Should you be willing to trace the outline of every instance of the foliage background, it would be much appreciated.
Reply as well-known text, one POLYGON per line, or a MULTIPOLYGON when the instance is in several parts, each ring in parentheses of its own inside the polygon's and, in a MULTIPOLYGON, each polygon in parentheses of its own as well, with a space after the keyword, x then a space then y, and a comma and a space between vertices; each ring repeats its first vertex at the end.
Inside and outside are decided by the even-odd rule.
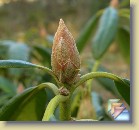
MULTIPOLYGON (((40 46, 49 49, 48 51, 51 51, 52 42, 53 36, 56 31, 58 24, 59 19, 62 18, 65 22, 67 26, 75 38, 76 40, 80 33, 80 32, 87 22, 91 16, 95 15, 96 12, 107 7, 109 4, 110 0, 105 1, 99 0, 54 0, 56 1, 44 0, 1 0, 0 13, 0 41, 7 40, 14 41, 19 43, 22 42, 26 45, 30 47, 36 46, 40 46)), ((0 96, 4 98, 1 102, 1 106, 15 94, 20 93, 27 87, 34 86, 44 81, 50 81, 52 78, 42 72, 37 70, 29 70, 24 71, 25 73, 22 72, 17 69, 15 70, 11 70, 6 70, 0 71, 1 80, 1 85, 4 80, 3 77, 11 82, 15 85, 15 89, 13 95, 8 95, 5 97, 5 91, 0 90, 0 96)), ((117 43, 113 43, 109 48, 101 63, 103 67, 104 67, 111 72, 122 77, 126 77, 126 78, 130 79, 130 65, 125 61, 120 52, 117 43)), ((42 58, 39 54, 34 51, 30 51, 33 48, 29 48, 29 56, 23 56, 27 49, 23 50, 23 53, 20 51, 12 57, 11 52, 9 55, 13 58, 17 59, 16 55, 21 55, 24 57, 28 57, 28 60, 34 63, 37 63, 49 66, 51 65, 45 61, 51 60, 47 56, 42 58)), ((110 91, 109 91, 99 83, 97 81, 93 81, 93 91, 98 93, 102 98, 104 103, 103 105, 106 110, 107 104, 107 100, 110 98, 118 98, 110 91)), ((91 51, 90 44, 87 44, 81 54, 82 68, 80 69, 84 72, 89 71, 86 69, 89 63, 87 59, 93 59, 89 61, 94 61, 92 55, 91 51)), ((90 103, 86 96, 85 100, 82 101, 78 116, 80 118, 92 116, 93 114, 92 108, 90 103), (90 109, 90 110, 86 112, 86 107, 90 109), (92 114, 91 116, 90 111, 92 114)), ((4 51, 0 47, 0 59, 9 59, 4 51)), ((129 9, 129 4, 124 7, 129 9)), ((9 89, 7 93, 9 94, 9 89)), ((83 90, 84 92, 84 85, 83 90)))

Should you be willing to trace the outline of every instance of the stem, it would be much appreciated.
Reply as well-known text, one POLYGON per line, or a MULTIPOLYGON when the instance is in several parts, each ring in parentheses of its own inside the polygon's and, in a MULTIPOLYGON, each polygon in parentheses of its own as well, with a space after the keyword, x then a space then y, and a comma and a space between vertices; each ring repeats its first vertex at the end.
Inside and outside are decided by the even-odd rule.
POLYGON ((58 95, 59 94, 59 90, 58 90, 57 86, 54 85, 54 84, 47 82, 49 83, 43 83, 37 86, 39 90, 40 89, 41 89, 45 87, 46 88, 48 88, 52 90, 55 95, 58 95))
POLYGON ((62 86, 64 85, 60 82, 59 81, 58 79, 54 74, 52 70, 48 68, 43 66, 37 65, 37 68, 43 70, 44 70, 48 73, 54 78, 56 82, 59 87, 62 86))
MULTIPOLYGON (((97 60, 92 68, 92 72, 96 72, 99 66, 100 62, 101 61, 97 60)), ((87 81, 88 92, 91 93, 92 89, 92 85, 93 79, 92 81, 91 79, 87 81)))
POLYGON ((68 96, 58 95, 54 97, 49 103, 45 111, 42 121, 49 121, 50 118, 53 114, 57 106, 61 103, 66 101, 69 97, 68 96))
POLYGON ((92 70, 93 72, 97 71, 98 68, 100 64, 100 60, 97 60, 94 65, 92 70))
POLYGON ((70 103, 70 98, 64 102, 60 104, 60 120, 65 121, 71 120, 71 103, 70 105, 71 101, 70 103))
POLYGON ((125 83, 122 79, 122 78, 110 73, 104 72, 92 72, 87 74, 86 74, 81 77, 79 81, 75 84, 75 88, 74 89, 76 88, 83 83, 90 79, 95 78, 102 78, 100 77, 104 78, 108 78, 118 82, 122 83, 126 84, 125 83))

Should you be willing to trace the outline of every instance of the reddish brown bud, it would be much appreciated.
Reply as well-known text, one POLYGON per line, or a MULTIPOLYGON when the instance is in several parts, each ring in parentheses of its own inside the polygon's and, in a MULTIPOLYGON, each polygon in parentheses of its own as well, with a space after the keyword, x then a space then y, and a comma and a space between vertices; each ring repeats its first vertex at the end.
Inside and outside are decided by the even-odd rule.
POLYGON ((73 37, 66 26, 65 25, 63 20, 61 19, 60 18, 59 26, 55 35, 52 50, 51 61, 52 69, 54 73, 57 77, 60 82, 70 84, 74 83, 78 75, 80 67, 80 60, 79 53, 77 49, 76 44, 73 37))
POLYGON ((110 5, 112 7, 117 8, 119 4, 119 0, 111 0, 110 5))

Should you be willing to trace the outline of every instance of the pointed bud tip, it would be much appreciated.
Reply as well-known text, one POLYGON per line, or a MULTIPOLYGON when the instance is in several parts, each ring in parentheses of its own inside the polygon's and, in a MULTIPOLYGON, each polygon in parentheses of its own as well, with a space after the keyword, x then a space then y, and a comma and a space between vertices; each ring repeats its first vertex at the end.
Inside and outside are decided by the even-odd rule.
POLYGON ((119 0, 111 0, 110 5, 111 7, 118 8, 119 2, 119 0))
POLYGON ((64 23, 63 19, 61 18, 59 23, 64 23))
POLYGON ((65 23, 64 23, 63 19, 60 19, 59 24, 60 27, 66 27, 65 23))

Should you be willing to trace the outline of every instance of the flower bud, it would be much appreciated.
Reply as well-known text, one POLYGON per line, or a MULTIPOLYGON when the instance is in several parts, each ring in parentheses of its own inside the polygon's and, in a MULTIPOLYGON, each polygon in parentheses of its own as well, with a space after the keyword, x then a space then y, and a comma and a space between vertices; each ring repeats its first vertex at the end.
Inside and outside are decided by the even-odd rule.
POLYGON ((73 37, 66 26, 65 25, 63 20, 61 19, 60 18, 59 26, 55 35, 53 43, 51 59, 51 63, 52 69, 54 73, 60 82, 64 83, 71 84, 75 82, 78 76, 79 71, 80 67, 80 60, 79 53, 77 49, 76 44, 73 37))
POLYGON ((119 2, 119 0, 111 0, 110 5, 111 7, 118 8, 119 2))

